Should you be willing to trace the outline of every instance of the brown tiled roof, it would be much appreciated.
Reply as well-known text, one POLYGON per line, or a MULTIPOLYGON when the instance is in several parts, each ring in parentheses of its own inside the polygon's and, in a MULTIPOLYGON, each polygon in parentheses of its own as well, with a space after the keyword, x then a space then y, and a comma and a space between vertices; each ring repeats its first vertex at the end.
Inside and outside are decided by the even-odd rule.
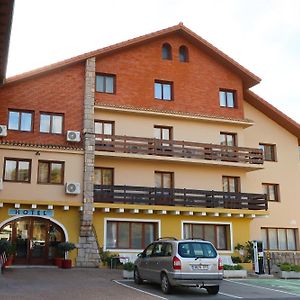
POLYGON ((1 19, 0 26, 0 87, 3 83, 3 81, 5 77, 7 64, 8 53, 11 30, 11 27, 13 14, 14 0, 0 0, 0 21, 1 19))
POLYGON ((14 146, 21 147, 37 148, 46 149, 57 149, 62 150, 79 151, 83 151, 83 148, 79 147, 69 146, 62 145, 48 144, 37 144, 20 141, 0 141, 0 145, 14 146))
POLYGON ((171 27, 148 34, 135 38, 107 47, 93 51, 59 62, 37 69, 12 77, 6 80, 7 83, 13 82, 24 79, 46 72, 67 66, 71 64, 82 62, 88 58, 96 56, 107 55, 114 52, 122 50, 126 48, 138 45, 163 36, 171 34, 176 32, 180 34, 191 42, 223 64, 230 68, 235 72, 239 74, 243 80, 246 88, 250 87, 259 83, 261 79, 255 75, 218 49, 204 39, 199 36, 186 27, 181 22, 180 24, 171 27))
POLYGON ((292 119, 276 108, 269 103, 265 100, 257 95, 253 92, 249 90, 248 90, 244 92, 244 97, 247 102, 263 113, 272 120, 280 125, 288 131, 297 137, 299 145, 300 145, 300 124, 296 122, 292 119))
POLYGON ((188 112, 177 111, 165 110, 150 108, 141 107, 126 105, 119 105, 108 103, 104 103, 97 101, 95 101, 95 106, 99 106, 104 107, 113 108, 125 110, 132 110, 144 112, 150 112, 168 114, 182 116, 187 116, 203 118, 212 119, 217 119, 227 121, 234 121, 244 123, 253 123, 253 121, 248 119, 240 119, 236 118, 213 115, 202 114, 198 113, 188 112))

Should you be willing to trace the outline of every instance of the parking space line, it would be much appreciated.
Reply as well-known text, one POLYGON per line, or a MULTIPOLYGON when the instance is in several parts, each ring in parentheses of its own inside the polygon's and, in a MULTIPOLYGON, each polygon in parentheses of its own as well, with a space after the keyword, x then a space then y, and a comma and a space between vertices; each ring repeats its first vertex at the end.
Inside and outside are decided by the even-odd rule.
POLYGON ((279 290, 266 287, 257 285, 253 285, 246 283, 239 282, 231 280, 224 279, 224 281, 226 281, 242 285, 251 287, 260 288, 268 290, 277 292, 286 294, 299 297, 299 294, 296 294, 289 292, 279 290))
POLYGON ((157 295, 149 292, 144 291, 140 289, 127 285, 117 280, 114 280, 112 281, 122 286, 135 290, 139 292, 141 292, 148 295, 164 300, 168 300, 168 299, 157 295))
POLYGON ((221 292, 219 292, 219 294, 229 297, 239 299, 243 299, 243 297, 233 295, 221 292))

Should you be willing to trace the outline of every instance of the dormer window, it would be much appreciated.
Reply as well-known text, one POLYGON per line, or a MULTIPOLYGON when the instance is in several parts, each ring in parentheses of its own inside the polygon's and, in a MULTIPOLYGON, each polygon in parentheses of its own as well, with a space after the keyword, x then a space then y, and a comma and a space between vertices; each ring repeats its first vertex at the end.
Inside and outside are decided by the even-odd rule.
POLYGON ((182 45, 181 47, 180 45, 179 52, 179 58, 180 62, 188 62, 188 48, 186 46, 182 45))
POLYGON ((171 44, 165 43, 164 43, 162 47, 162 59, 165 60, 172 60, 172 49, 170 45, 171 44))

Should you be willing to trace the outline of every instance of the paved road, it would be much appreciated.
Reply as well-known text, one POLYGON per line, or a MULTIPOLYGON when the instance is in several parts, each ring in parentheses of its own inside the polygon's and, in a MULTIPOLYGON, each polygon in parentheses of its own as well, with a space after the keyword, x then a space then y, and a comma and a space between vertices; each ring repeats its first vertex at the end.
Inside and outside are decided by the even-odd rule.
POLYGON ((134 284, 132 280, 123 280, 121 270, 97 269, 80 269, 74 268, 69 270, 65 270, 56 268, 29 268, 27 269, 7 269, 0 277, 0 300, 69 300, 90 300, 99 299, 144 300, 167 299, 173 300, 182 299, 192 300, 193 299, 223 300, 238 299, 268 299, 285 300, 289 299, 293 300, 300 299, 300 280, 251 279, 239 280, 224 280, 218 295, 208 295, 205 289, 176 288, 172 295, 164 295, 161 291, 159 285, 155 285, 147 283, 138 286, 134 284))
POLYGON ((0 274, 0 300, 82 300, 107 299, 137 300, 141 299, 150 300, 154 300, 153 296, 149 296, 145 295, 140 292, 129 289, 115 283, 111 280, 118 279, 122 279, 122 274, 121 270, 98 269, 80 269, 74 268, 70 269, 46 268, 30 268, 26 269, 9 269, 5 270, 3 275, 0 274))
POLYGON ((242 280, 223 280, 220 290, 219 295, 208 295, 205 289, 187 288, 176 288, 171 295, 164 295, 160 290, 160 286, 147 283, 140 285, 136 285, 131 281, 121 280, 117 282, 131 289, 140 289, 142 293, 145 292, 152 295, 158 299, 169 299, 171 300, 186 299, 190 300, 195 299, 224 300, 235 299, 278 299, 285 299, 283 300, 291 299, 293 300, 300 299, 300 280, 263 279, 244 279, 242 280))

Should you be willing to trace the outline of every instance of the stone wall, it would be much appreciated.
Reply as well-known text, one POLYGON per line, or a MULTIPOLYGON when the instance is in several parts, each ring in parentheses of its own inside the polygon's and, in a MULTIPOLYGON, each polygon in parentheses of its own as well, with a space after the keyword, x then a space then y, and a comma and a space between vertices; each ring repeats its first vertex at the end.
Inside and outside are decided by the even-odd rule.
POLYGON ((78 256, 76 260, 76 265, 79 267, 96 267, 99 265, 100 259, 98 246, 93 229, 93 193, 94 171, 94 156, 95 146, 94 123, 94 105, 95 83, 95 58, 90 58, 86 60, 85 81, 84 115, 84 166, 83 199, 83 209, 81 215, 81 223, 78 250, 78 256))

